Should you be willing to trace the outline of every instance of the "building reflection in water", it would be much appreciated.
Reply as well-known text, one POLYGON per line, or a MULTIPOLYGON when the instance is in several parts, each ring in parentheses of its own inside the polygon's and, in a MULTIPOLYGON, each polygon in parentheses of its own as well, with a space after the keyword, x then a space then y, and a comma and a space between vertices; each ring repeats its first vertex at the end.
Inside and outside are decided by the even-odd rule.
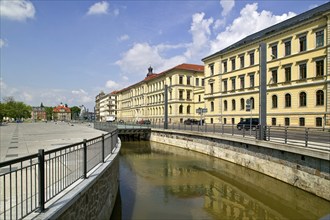
MULTIPOLYGON (((267 176, 234 164, 205 155, 172 146, 151 142, 123 142, 120 165, 120 182, 121 208, 115 208, 122 210, 121 214, 123 219, 167 219, 171 218, 208 219, 318 219, 330 213, 330 202, 267 176)), ((112 219, 119 219, 118 215, 112 219)))

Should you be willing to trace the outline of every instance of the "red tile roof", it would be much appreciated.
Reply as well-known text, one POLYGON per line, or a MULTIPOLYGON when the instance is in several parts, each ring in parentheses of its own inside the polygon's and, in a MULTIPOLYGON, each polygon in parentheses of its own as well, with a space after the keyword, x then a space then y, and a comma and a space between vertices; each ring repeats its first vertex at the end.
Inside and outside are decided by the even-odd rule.
POLYGON ((53 112, 61 112, 62 109, 64 109, 64 111, 68 113, 71 112, 71 109, 67 107, 64 106, 64 105, 60 105, 56 107, 53 109, 53 112))
POLYGON ((170 69, 169 69, 157 74, 158 73, 153 73, 148 76, 145 77, 145 79, 139 82, 129 86, 121 90, 115 92, 118 93, 119 93, 127 90, 134 86, 139 84, 143 82, 146 82, 152 79, 154 79, 169 72, 173 70, 186 70, 198 72, 203 72, 204 70, 204 66, 202 65, 192 64, 188 64, 185 63, 178 65, 170 69))

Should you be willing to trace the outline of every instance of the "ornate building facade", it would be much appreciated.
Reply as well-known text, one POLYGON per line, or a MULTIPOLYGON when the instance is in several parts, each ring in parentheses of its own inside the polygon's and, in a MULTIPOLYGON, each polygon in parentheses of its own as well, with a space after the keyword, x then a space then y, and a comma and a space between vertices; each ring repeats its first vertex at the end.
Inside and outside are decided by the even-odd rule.
POLYGON ((279 126, 295 126, 322 127, 330 125, 330 77, 329 73, 330 59, 329 53, 330 37, 330 2, 244 38, 232 45, 203 59, 205 66, 205 104, 210 110, 206 116, 209 123, 213 119, 216 123, 236 124, 243 118, 253 117, 258 119, 260 102, 259 97, 259 65, 261 61, 259 57, 259 45, 265 42, 267 49, 267 54, 265 58, 267 69, 267 124, 279 126), (251 112, 246 111, 246 100, 250 101, 251 112))
POLYGON ((203 87, 204 67, 200 65, 188 64, 182 64, 160 73, 153 73, 153 69, 150 67, 146 76, 145 79, 135 84, 116 92, 118 101, 118 118, 127 121, 135 122, 142 120, 149 120, 154 123, 162 123, 164 120, 164 108, 165 98, 164 93, 166 84, 168 87, 168 105, 169 123, 183 122, 186 118, 192 118, 196 117, 195 111, 196 107, 203 105, 204 100, 202 100, 203 94, 203 87))

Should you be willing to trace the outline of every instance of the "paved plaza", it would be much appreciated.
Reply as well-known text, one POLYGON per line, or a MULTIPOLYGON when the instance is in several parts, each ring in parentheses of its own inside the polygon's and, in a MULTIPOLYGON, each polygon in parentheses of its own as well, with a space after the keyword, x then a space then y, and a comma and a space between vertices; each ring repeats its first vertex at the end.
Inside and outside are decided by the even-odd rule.
POLYGON ((106 132, 94 129, 92 123, 77 123, 73 124, 65 122, 47 122, 49 123, 42 122, 38 123, 11 123, 0 126, 0 162, 10 160, 24 156, 38 153, 39 149, 49 150, 52 149, 83 141, 83 139, 90 139, 101 135, 106 132))

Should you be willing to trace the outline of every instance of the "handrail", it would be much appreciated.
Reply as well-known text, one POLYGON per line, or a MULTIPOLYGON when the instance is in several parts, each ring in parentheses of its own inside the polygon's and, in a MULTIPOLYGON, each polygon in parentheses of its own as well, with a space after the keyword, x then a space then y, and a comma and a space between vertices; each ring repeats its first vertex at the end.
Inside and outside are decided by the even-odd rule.
POLYGON ((83 177, 88 178, 87 173, 100 163, 104 163, 106 157, 112 154, 113 150, 117 147, 118 139, 118 130, 116 129, 110 132, 94 138, 55 149, 45 151, 41 148, 38 153, 11 160, 5 161, 0 163, 0 219, 21 219, 36 211, 43 212, 46 208, 47 202, 69 187, 78 180, 83 177), (82 149, 85 144, 85 150, 82 149))

